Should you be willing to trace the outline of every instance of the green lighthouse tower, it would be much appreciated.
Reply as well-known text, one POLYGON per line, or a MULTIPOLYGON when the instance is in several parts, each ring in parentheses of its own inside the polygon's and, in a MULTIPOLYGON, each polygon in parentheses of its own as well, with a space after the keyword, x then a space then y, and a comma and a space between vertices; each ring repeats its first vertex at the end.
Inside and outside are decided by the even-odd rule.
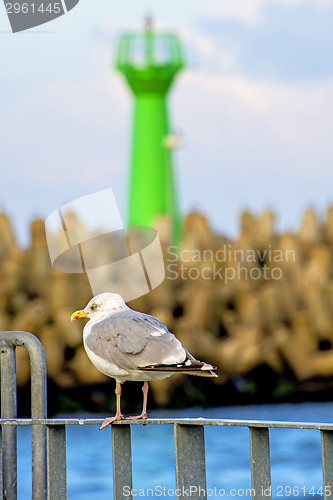
POLYGON ((172 164, 172 155, 170 144, 172 140, 170 134, 167 103, 167 95, 175 76, 184 66, 179 39, 173 34, 155 33, 152 28, 151 22, 148 21, 142 34, 125 34, 120 39, 116 63, 116 67, 124 76, 134 95, 134 113, 128 205, 128 226, 153 226, 158 216, 165 215, 169 217, 172 225, 172 241, 178 241, 180 234, 180 217, 178 209, 177 197, 172 164))

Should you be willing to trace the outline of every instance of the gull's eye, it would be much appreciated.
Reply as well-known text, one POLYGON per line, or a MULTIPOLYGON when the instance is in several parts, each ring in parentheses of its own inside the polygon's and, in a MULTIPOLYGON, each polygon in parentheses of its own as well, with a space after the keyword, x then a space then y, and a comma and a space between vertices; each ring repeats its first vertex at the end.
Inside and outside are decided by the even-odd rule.
POLYGON ((91 307, 92 310, 96 310, 97 309, 97 305, 95 304, 94 303, 91 307))

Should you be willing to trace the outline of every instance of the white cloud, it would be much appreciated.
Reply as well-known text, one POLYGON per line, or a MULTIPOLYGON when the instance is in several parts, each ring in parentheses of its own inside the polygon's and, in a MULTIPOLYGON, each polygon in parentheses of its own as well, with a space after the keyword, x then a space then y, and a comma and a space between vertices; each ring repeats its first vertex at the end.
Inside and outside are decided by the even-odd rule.
POLYGON ((109 68, 110 54, 99 47, 96 53, 96 58, 103 59, 97 67, 102 68, 97 72, 78 79, 73 78, 61 80, 55 83, 51 80, 44 84, 28 91, 15 101, 9 101, 8 110, 4 109, 7 117, 2 134, 5 141, 7 150, 15 152, 15 159, 11 175, 25 171, 25 176, 28 181, 40 184, 58 186, 65 182, 75 182, 79 185, 97 185, 100 178, 105 178, 106 172, 111 177, 119 179, 119 172, 127 163, 127 156, 122 162, 122 153, 127 153, 124 137, 128 130, 130 98, 120 77, 109 68), (17 137, 20 137, 20 148, 17 148, 17 137))
POLYGON ((253 24, 257 23, 260 19, 260 16, 263 10, 271 5, 278 5, 291 8, 298 6, 313 5, 318 8, 332 6, 332 0, 215 0, 213 8, 211 8, 211 12, 214 13, 214 18, 217 16, 223 19, 232 19, 241 21, 246 23, 253 24))
MULTIPOLYGON (((214 8, 210 11, 214 13, 214 18, 216 14, 221 18, 226 19, 235 19, 240 20, 244 22, 253 23, 257 21, 260 13, 261 8, 263 4, 263 0, 224 0, 220 1, 215 1, 214 8)), ((265 3, 270 0, 264 0, 265 3)))
POLYGON ((313 5, 316 7, 323 7, 332 6, 332 0, 269 0, 270 2, 288 7, 292 7, 298 5, 302 6, 303 5, 313 5))
MULTIPOLYGON (((256 163, 256 170, 266 169, 268 164, 272 170, 277 169, 282 174, 288 174, 292 166, 294 173, 298 172, 310 176, 330 171, 333 154, 333 145, 331 139, 333 108, 333 79, 307 84, 258 80, 239 75, 225 77, 208 74, 204 72, 192 72, 183 75, 177 94, 173 100, 179 120, 183 121, 188 139, 188 147, 199 152, 206 149, 208 156, 215 159, 215 167, 221 162, 217 158, 228 158, 229 163, 238 158, 240 166, 256 163), (283 165, 276 158, 285 158, 283 165)), ((199 164, 190 168, 202 168, 199 164)), ((209 163, 214 165, 214 160, 209 163)))
POLYGON ((186 56, 188 66, 197 66, 200 60, 200 66, 204 60, 205 65, 213 64, 218 71, 229 71, 233 69, 235 58, 235 56, 229 48, 229 50, 219 47, 213 37, 203 31, 188 28, 183 30, 184 46, 184 52, 189 52, 186 56))

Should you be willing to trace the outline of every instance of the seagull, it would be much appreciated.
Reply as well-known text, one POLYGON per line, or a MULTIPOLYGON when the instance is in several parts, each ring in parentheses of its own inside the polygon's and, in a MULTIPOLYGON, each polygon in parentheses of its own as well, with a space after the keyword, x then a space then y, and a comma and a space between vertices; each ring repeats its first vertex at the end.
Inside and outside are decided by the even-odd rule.
POLYGON ((116 415, 105 419, 102 424, 101 429, 116 421, 125 419, 121 412, 121 384, 127 381, 143 381, 143 407, 141 415, 125 418, 130 420, 139 419, 147 419, 147 397, 150 380, 157 380, 166 378, 177 372, 200 376, 217 377, 215 372, 217 368, 207 363, 196 360, 182 345, 163 323, 153 316, 130 309, 125 303, 124 299, 117 293, 106 292, 93 297, 84 309, 76 311, 71 315, 71 321, 81 318, 90 318, 83 330, 83 344, 89 358, 98 370, 107 376, 116 379, 116 415))

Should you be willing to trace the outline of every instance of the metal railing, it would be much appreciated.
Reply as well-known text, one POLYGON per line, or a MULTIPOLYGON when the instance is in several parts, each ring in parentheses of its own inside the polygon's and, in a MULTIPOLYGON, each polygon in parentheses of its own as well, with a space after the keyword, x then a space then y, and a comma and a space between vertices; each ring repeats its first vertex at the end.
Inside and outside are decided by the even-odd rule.
MULTIPOLYGON (((66 467, 66 427, 70 425, 101 425, 102 419, 88 419, 66 418, 46 419, 46 398, 40 396, 45 390, 45 360, 41 346, 32 335, 24 332, 4 332, 0 334, 1 357, 2 419, 0 419, 1 439, 1 467, 0 490, 5 500, 16 500, 16 430, 18 425, 32 426, 33 482, 32 500, 67 500, 66 467), (32 419, 16 419, 16 388, 13 394, 15 359, 15 345, 23 345, 27 347, 31 356, 32 378, 32 419)), ((191 495, 192 500, 207 499, 204 430, 205 426, 225 426, 248 427, 249 431, 252 498, 268 500, 272 497, 266 494, 271 488, 269 428, 298 429, 315 429, 320 430, 323 478, 323 490, 325 500, 330 499, 333 482, 333 424, 290 422, 217 419, 210 420, 201 418, 195 419, 149 419, 145 421, 126 421, 116 422, 111 426, 113 465, 113 494, 115 500, 132 499, 128 493, 132 488, 131 425, 161 425, 169 424, 174 426, 175 463, 177 499, 182 500, 189 499, 187 491, 193 491, 193 487, 197 487, 198 495, 191 495)))
MULTIPOLYGON (((0 332, 1 372, 1 419, 13 418, 17 417, 16 362, 16 347, 21 346, 27 349, 30 357, 31 373, 31 417, 35 419, 47 417, 46 385, 46 362, 43 348, 36 336, 26 332, 15 331, 17 332, 0 332)), ((1 463, 0 490, 5 500, 16 500, 17 496, 17 426, 1 426, 0 438, 1 442, 1 463)), ((46 430, 45 426, 32 427, 32 467, 33 499, 40 499, 46 498, 47 486, 46 463, 46 430)))

